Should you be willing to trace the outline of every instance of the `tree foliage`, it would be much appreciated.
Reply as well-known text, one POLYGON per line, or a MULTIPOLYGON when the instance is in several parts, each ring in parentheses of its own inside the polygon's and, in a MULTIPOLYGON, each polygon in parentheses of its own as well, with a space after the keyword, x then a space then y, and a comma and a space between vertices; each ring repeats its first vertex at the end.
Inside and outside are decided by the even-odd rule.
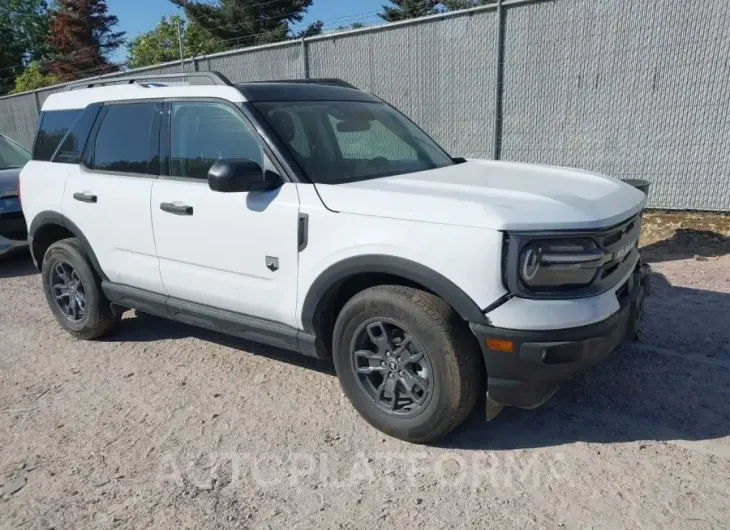
POLYGON ((215 4, 205 0, 169 0, 183 9, 188 19, 194 21, 213 35, 230 46, 250 46, 278 42, 292 37, 311 36, 322 32, 322 21, 315 22, 298 34, 290 35, 291 25, 301 22, 307 10, 312 4, 314 0, 270 0, 266 2, 259 0, 219 0, 215 4))
POLYGON ((47 56, 50 50, 48 40, 50 25, 50 17, 46 0, 0 0, 0 17, 13 29, 15 44, 22 49, 24 62, 29 62, 42 59, 47 56))
POLYGON ((496 3, 497 0, 389 0, 391 5, 382 5, 383 12, 379 13, 380 18, 388 22, 394 22, 436 14, 440 12, 472 8, 474 7, 496 3))
POLYGON ((19 93, 53 85, 58 83, 59 81, 55 76, 43 72, 38 61, 32 61, 20 76, 15 79, 15 88, 10 92, 15 93, 19 93))
POLYGON ((337 31, 344 31, 349 30, 360 29, 366 27, 364 23, 358 22, 354 22, 348 26, 344 25, 341 25, 336 28, 337 31))
POLYGON ((387 22, 395 22, 435 14, 439 12, 440 0, 390 0, 391 6, 385 5, 382 6, 383 11, 378 16, 387 22))
POLYGON ((324 22, 320 20, 313 23, 309 25, 305 29, 294 34, 293 37, 297 39, 311 37, 321 34, 323 30, 324 22))
POLYGON ((0 0, 0 94, 5 94, 14 87, 16 78, 30 61, 40 59, 47 55, 49 47, 47 42, 49 27, 49 18, 46 4, 44 0, 0 0))
POLYGON ((168 17, 163 17, 154 29, 135 38, 128 45, 128 67, 137 68, 177 60, 179 56, 178 25, 180 29, 183 46, 183 56, 187 58, 222 51, 226 49, 225 43, 218 38, 212 35, 195 21, 188 23, 179 15, 168 17))
POLYGON ((54 52, 50 67, 52 74, 64 81, 115 71, 119 68, 110 62, 109 55, 123 44, 125 32, 113 31, 118 22, 117 17, 109 14, 106 0, 56 0, 55 10, 51 11, 52 21, 49 42, 54 52))
POLYGON ((22 51, 18 45, 13 32, 6 19, 0 18, 0 95, 5 94, 13 88, 15 78, 22 68, 22 51))
POLYGON ((455 10, 466 9, 484 5, 494 4, 498 0, 442 0, 442 3, 446 9, 451 11, 455 10))

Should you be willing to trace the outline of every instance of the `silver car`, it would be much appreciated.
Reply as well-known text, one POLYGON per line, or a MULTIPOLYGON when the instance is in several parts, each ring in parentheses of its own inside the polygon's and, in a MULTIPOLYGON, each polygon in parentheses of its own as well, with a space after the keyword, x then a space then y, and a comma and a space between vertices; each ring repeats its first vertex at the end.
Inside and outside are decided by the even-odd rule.
POLYGON ((27 248, 27 226, 21 208, 18 183, 18 178, 21 168, 30 160, 31 156, 29 152, 21 146, 5 136, 0 135, 0 256, 19 250, 27 248))

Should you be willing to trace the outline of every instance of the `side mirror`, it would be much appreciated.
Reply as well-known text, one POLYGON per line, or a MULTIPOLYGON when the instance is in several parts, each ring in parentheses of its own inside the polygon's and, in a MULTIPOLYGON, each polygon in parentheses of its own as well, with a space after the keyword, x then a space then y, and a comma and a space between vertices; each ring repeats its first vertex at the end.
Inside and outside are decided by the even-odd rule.
POLYGON ((279 186, 280 182, 276 182, 265 174, 260 165, 255 161, 245 158, 238 159, 229 159, 217 161, 211 168, 208 173, 208 181, 210 189, 214 191, 227 193, 236 192, 263 191, 274 189, 279 186))

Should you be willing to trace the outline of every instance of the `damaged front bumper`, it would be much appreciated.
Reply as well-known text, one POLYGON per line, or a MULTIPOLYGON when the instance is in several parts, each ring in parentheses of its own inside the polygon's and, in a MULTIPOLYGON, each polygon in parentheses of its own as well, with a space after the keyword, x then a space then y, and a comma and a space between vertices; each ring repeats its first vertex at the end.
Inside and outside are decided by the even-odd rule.
POLYGON ((586 368, 604 360, 624 339, 636 337, 644 314, 644 300, 649 293, 649 281, 650 267, 639 260, 635 269, 626 282, 616 292, 619 310, 607 319, 590 325, 574 328, 532 331, 506 329, 474 323, 470 325, 481 346, 488 376, 487 413, 489 419, 495 416, 504 405, 526 408, 538 407, 550 398, 564 382, 586 368), (489 349, 487 338, 493 344, 511 344, 511 351, 489 349))

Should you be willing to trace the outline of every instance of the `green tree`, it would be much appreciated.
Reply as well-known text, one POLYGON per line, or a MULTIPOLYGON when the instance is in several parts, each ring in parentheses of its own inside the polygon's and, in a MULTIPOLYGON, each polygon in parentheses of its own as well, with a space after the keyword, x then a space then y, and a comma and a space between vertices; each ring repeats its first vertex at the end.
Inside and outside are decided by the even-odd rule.
POLYGON ((323 21, 316 21, 303 30, 294 34, 293 37, 297 39, 310 37, 322 34, 324 23, 323 21))
POLYGON ((197 23, 216 37, 232 46, 250 46, 270 43, 303 36, 310 36, 321 33, 322 21, 317 21, 297 34, 290 34, 291 25, 301 22, 308 8, 314 0, 271 0, 264 2, 260 0, 219 0, 214 3, 204 0, 169 0, 183 9, 188 19, 197 23))
POLYGON ((395 22, 435 14, 439 12, 440 0, 389 0, 392 6, 382 5, 383 12, 378 14, 379 17, 387 22, 395 22))
POLYGON ((44 73, 38 61, 32 61, 21 75, 15 79, 15 89, 10 92, 13 93, 19 93, 53 85, 58 83, 59 81, 53 74, 44 73))
POLYGON ((29 61, 41 59, 47 56, 49 51, 48 39, 49 29, 49 17, 46 2, 42 0, 0 0, 0 94, 5 94, 14 88, 17 75, 21 75, 29 61))
POLYGON ((339 31, 344 31, 354 29, 360 29, 365 27, 365 24, 364 24, 360 22, 355 22, 348 26, 342 25, 341 25, 336 28, 339 31))
POLYGON ((471 8, 484 5, 494 4, 498 0, 442 0, 442 3, 446 9, 451 11, 471 8))
POLYGON ((0 95, 7 94, 14 86, 16 76, 22 71, 23 52, 10 25, 6 19, 0 17, 0 95))
POLYGON ((113 31, 118 22, 117 17, 109 14, 106 0, 56 0, 55 8, 52 12, 51 33, 49 41, 54 51, 50 67, 52 73, 62 81, 73 80, 118 70, 118 66, 109 61, 109 55, 124 43, 124 32, 113 31))
POLYGON ((211 34, 194 21, 189 24, 180 16, 176 15, 171 17, 163 17, 154 29, 138 36, 128 44, 128 67, 137 68, 172 61, 179 59, 178 25, 180 28, 183 46, 183 56, 187 58, 222 51, 226 49, 225 43, 211 34))
POLYGON ((16 43, 23 51, 23 59, 27 62, 46 58, 51 50, 48 41, 50 29, 50 16, 46 0, 0 0, 0 18, 6 21, 13 30, 16 43))

